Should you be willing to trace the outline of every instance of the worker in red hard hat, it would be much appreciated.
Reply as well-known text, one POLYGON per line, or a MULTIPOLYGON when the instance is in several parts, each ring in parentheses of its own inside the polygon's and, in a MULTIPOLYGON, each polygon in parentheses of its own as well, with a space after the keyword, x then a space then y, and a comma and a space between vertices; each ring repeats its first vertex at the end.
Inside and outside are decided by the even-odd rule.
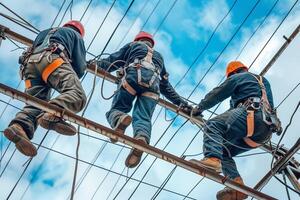
MULTIPOLYGON (((237 155, 258 147, 269 141, 273 132, 281 132, 281 125, 274 108, 272 93, 270 85, 267 79, 259 75, 248 72, 248 67, 239 61, 231 61, 226 68, 226 75, 227 79, 219 86, 215 88, 204 97, 198 105, 192 112, 194 116, 200 116, 203 111, 211 108, 231 96, 230 109, 224 113, 217 116, 207 121, 204 128, 204 139, 203 143, 204 158, 199 161, 194 159, 190 160, 197 165, 211 169, 217 172, 222 172, 227 177, 242 185, 244 184, 242 179, 238 171, 233 157, 237 155)), ((227 187, 217 193, 217 200, 242 200, 247 198, 247 195, 227 187)))
MULTIPOLYGON (((21 77, 25 82, 25 93, 46 101, 61 108, 74 112, 78 112, 82 110, 86 102, 86 96, 79 79, 82 77, 86 69, 86 52, 83 39, 84 33, 84 26, 78 21, 72 20, 60 27, 47 29, 40 32, 29 49, 23 52, 19 59, 20 67, 20 73, 21 77), (52 88, 61 94, 52 99, 50 97, 52 88)), ((30 105, 26 105, 21 112, 17 113, 16 117, 10 122, 9 127, 4 130, 4 136, 14 143, 19 151, 25 155, 33 157, 38 153, 35 146, 30 142, 39 123, 44 129, 53 130, 61 134, 68 135, 76 135, 76 128, 67 122, 62 118, 46 112, 43 112, 39 109, 30 105)))
MULTIPOLYGON (((164 96, 175 104, 182 107, 184 109, 191 109, 191 107, 179 96, 171 85, 168 79, 168 74, 164 64, 164 60, 160 53, 153 49, 155 43, 151 34, 142 31, 136 35, 133 42, 128 43, 118 51, 106 58, 98 61, 97 65, 102 68, 110 72, 117 70, 121 70, 123 75, 119 89, 116 91, 111 108, 106 114, 107 120, 113 129, 123 134, 132 121, 133 131, 134 138, 146 144, 149 144, 151 136, 151 119, 161 92, 164 96), (132 118, 127 113, 131 111, 133 106, 133 114, 132 118), (135 105, 132 104, 136 98, 135 105)), ((128 156, 125 162, 126 167, 132 168, 138 165, 142 156, 142 152, 137 149, 133 149, 128 156)))

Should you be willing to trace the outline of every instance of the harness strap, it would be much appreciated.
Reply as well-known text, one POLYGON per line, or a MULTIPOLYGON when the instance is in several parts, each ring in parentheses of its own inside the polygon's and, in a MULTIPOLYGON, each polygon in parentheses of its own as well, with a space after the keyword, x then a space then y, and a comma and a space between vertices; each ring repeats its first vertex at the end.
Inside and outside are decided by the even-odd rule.
POLYGON ((150 63, 152 63, 153 51, 152 47, 151 49, 148 45, 146 45, 148 50, 147 53, 146 57, 143 59, 147 62, 150 63))
POLYGON ((151 98, 155 100, 158 100, 159 99, 159 95, 155 93, 151 92, 145 92, 140 95, 143 96, 151 98))
POLYGON ((46 66, 42 73, 42 78, 45 83, 47 83, 47 80, 49 76, 50 76, 53 71, 54 71, 59 67, 65 62, 62 58, 58 58, 53 61, 53 62, 46 66))
MULTIPOLYGON (((122 83, 123 88, 127 90, 131 95, 136 96, 137 93, 135 89, 124 79, 123 78, 122 83)), ((153 92, 145 92, 140 95, 143 96, 151 98, 157 101, 159 99, 159 95, 153 92)))
POLYGON ((263 83, 263 77, 261 76, 260 75, 258 79, 254 74, 251 74, 258 82, 260 86, 262 94, 262 97, 261 98, 263 102, 269 111, 270 109, 271 111, 271 108, 268 100, 266 91, 265 86, 263 83))
POLYGON ((262 145, 255 142, 251 139, 248 137, 244 137, 244 142, 248 145, 253 148, 256 148, 257 147, 262 145))
POLYGON ((43 83, 41 80, 37 79, 28 79, 24 81, 25 83, 25 88, 28 89, 34 86, 38 85, 42 85, 43 83))
POLYGON ((251 137, 254 133, 254 110, 247 110, 247 137, 251 137))
POLYGON ((122 79, 122 84, 123 88, 127 90, 130 94, 136 96, 136 90, 130 86, 130 84, 124 79, 122 79))

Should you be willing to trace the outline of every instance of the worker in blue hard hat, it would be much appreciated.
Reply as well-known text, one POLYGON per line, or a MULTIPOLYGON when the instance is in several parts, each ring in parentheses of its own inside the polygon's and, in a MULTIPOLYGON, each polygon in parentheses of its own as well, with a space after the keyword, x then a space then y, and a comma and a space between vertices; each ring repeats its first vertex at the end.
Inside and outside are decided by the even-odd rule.
MULTIPOLYGON (((273 132, 280 132, 281 128, 280 122, 274 111, 274 107, 272 93, 270 85, 267 79, 261 76, 248 72, 248 68, 240 61, 233 61, 228 64, 226 71, 226 75, 227 79, 219 86, 215 88, 204 97, 198 105, 192 112, 194 116, 200 116, 203 111, 213 107, 227 98, 231 96, 231 109, 207 121, 204 130, 204 138, 203 143, 204 158, 200 161, 193 159, 190 161, 196 164, 222 173, 227 177, 240 184, 244 184, 242 179, 238 171, 233 157, 249 150, 256 148, 269 141, 273 132)), ((247 195, 227 187, 217 193, 217 200, 232 200, 230 199, 241 200, 246 199, 247 195)))
MULTIPOLYGON (((79 79, 82 77, 86 68, 86 52, 83 39, 84 33, 84 26, 78 21, 72 20, 60 27, 47 29, 39 33, 33 43, 32 47, 23 52, 22 56, 20 56, 19 63, 21 64, 20 71, 21 77, 25 82, 25 92, 28 94, 70 111, 75 112, 82 110, 86 102, 86 96, 79 79), (50 97, 52 88, 61 94, 52 99, 50 97)), ((72 135, 76 134, 76 128, 61 118, 50 113, 44 112, 34 106, 26 105, 16 116, 10 123, 8 128, 4 130, 5 137, 14 143, 19 151, 25 155, 33 157, 38 153, 35 146, 30 142, 39 123, 44 129, 54 130, 61 134, 68 135, 72 135)))
MULTIPOLYGON (((135 37, 134 41, 127 44, 118 51, 112 54, 108 57, 99 61, 96 65, 110 72, 121 69, 123 75, 119 88, 115 94, 111 108, 106 114, 107 119, 112 128, 120 133, 124 134, 125 130, 132 122, 134 138, 146 144, 150 143, 152 125, 151 124, 151 119, 159 98, 160 92, 176 105, 181 106, 182 109, 191 109, 187 102, 180 97, 171 85, 168 79, 168 74, 164 64, 163 56, 153 48, 155 43, 151 34, 142 31, 135 37), (132 118, 127 114, 133 108, 132 118), (135 105, 132 104, 136 98, 135 105), (122 62, 117 62, 121 60, 122 62)), ((139 163, 143 152, 137 149, 133 149, 129 154, 126 160, 125 165, 130 168, 137 166, 139 163)))

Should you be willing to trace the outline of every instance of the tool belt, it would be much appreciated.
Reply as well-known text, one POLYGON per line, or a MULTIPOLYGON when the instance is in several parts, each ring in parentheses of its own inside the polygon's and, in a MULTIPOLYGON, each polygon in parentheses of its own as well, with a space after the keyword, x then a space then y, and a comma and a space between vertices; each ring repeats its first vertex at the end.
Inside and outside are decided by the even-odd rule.
POLYGON ((42 77, 42 81, 38 79, 38 80, 33 79, 27 80, 25 80, 25 88, 27 89, 35 85, 39 85, 43 83, 41 82, 47 83, 48 78, 51 74, 54 71, 64 63, 68 63, 70 62, 66 53, 64 46, 60 44, 56 43, 52 43, 47 47, 38 51, 32 51, 32 48, 29 48, 27 51, 23 52, 19 59, 20 67, 20 76, 23 81, 24 77, 24 71, 28 63, 40 63, 42 59, 46 56, 46 58, 49 64, 44 68, 41 75, 42 77), (52 54, 56 54, 60 56, 59 57, 53 60, 52 58, 52 54))
POLYGON ((276 132, 278 136, 282 133, 281 123, 277 115, 276 110, 272 109, 267 98, 267 95, 265 87, 262 80, 262 76, 257 77, 253 74, 251 74, 258 82, 260 86, 262 92, 262 96, 261 98, 257 97, 250 97, 245 101, 240 104, 246 107, 247 113, 247 135, 244 139, 245 142, 250 146, 254 148, 260 146, 261 144, 255 142, 250 138, 254 133, 254 115, 255 111, 260 110, 262 111, 262 115, 263 121, 265 124, 269 126, 272 133, 276 132))
POLYGON ((251 147, 255 148, 262 145, 252 140, 250 137, 253 136, 254 132, 255 125, 254 118, 255 111, 261 109, 261 99, 258 97, 251 97, 245 100, 245 101, 238 104, 238 108, 242 106, 246 108, 247 114, 246 123, 247 121, 247 136, 243 138, 246 144, 250 146, 251 147))

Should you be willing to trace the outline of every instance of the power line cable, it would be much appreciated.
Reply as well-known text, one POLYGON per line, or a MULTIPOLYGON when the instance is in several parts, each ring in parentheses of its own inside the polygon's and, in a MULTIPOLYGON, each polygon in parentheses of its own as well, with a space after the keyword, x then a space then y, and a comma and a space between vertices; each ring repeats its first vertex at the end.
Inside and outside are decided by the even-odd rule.
MULTIPOLYGON (((73 200, 74 196, 75 187, 77 174, 78 164, 79 151, 80 143, 80 134, 77 134, 77 140, 76 155, 76 159, 77 157, 75 164, 74 174, 72 186, 71 193, 71 198, 69 199, 73 200)), ((100 58, 100 57, 104 52, 108 45, 121 23, 122 22, 132 6, 135 0, 132 0, 130 4, 126 10, 123 16, 115 28, 104 47, 100 55, 93 59, 95 60, 100 58)), ((95 71, 93 81, 92 93, 90 97, 87 101, 87 103, 85 107, 82 112, 82 115, 83 117, 92 98, 94 92, 96 81, 96 72, 97 68, 95 68, 95 71)), ((78 132, 80 132, 80 126, 78 126, 78 132)))
POLYGON ((237 2, 237 0, 234 1, 234 2, 228 11, 218 23, 216 27, 214 29, 208 40, 205 45, 201 50, 194 60, 193 61, 189 66, 187 70, 185 72, 181 79, 175 84, 174 88, 176 88, 184 79, 187 75, 188 73, 191 69, 196 63, 200 57, 204 52, 207 48, 216 32, 219 27, 224 21, 227 17, 232 11, 234 7, 237 2))
POLYGON ((90 43, 88 46, 87 50, 90 48, 95 39, 103 25, 107 18, 113 7, 116 2, 116 0, 114 0, 105 16, 97 30, 90 43))
POLYGON ((265 22, 266 20, 270 15, 279 1, 280 0, 276 0, 276 1, 265 16, 264 18, 256 28, 255 31, 253 31, 251 35, 241 49, 237 56, 235 60, 238 60, 240 56, 244 50, 245 48, 253 37, 262 26, 265 22))
POLYGON ((157 8, 161 1, 162 0, 158 0, 156 4, 150 13, 150 15, 149 15, 141 28, 141 30, 144 30, 145 26, 148 22, 149 20, 152 16, 154 12, 157 8))
POLYGON ((289 10, 287 14, 284 17, 277 28, 275 30, 267 41, 262 48, 251 64, 249 67, 249 69, 250 69, 257 59, 261 54, 268 44, 278 30, 281 26, 285 20, 289 15, 290 13, 296 5, 299 0, 296 0, 292 6, 289 10))
POLYGON ((144 5, 143 5, 141 10, 139 12, 136 18, 127 30, 123 37, 122 38, 117 46, 117 49, 116 47, 115 51, 120 48, 122 43, 126 40, 125 39, 130 31, 133 27, 139 18, 139 17, 143 12, 146 7, 150 1, 145 1, 144 5))
POLYGON ((90 0, 86 8, 83 13, 83 14, 80 19, 79 21, 81 22, 85 15, 91 4, 93 0, 90 0))
MULTIPOLYGON (((102 167, 99 165, 93 164, 87 161, 80 159, 79 160, 80 162, 88 165, 92 165, 92 166, 102 170, 109 171, 114 174, 119 175, 126 178, 138 182, 136 181, 140 181, 139 180, 135 178, 131 178, 124 175, 115 171, 110 170, 106 168, 102 167)), ((75 157, 62 152, 54 149, 52 149, 43 145, 40 145, 40 147, 49 151, 59 154, 63 156, 74 160, 76 159, 75 157)), ((183 197, 184 195, 174 191, 166 189, 163 190, 179 196, 183 197)), ((151 187, 158 188, 158 186, 145 182, 142 183, 144 184, 151 187)), ((196 200, 196 199, 189 197, 189 199, 193 199, 196 200)), ((38 145, 38 144, 33 142, 33 144, 38 145)))
POLYGON ((258 4, 259 4, 260 0, 258 0, 252 8, 251 10, 243 21, 239 26, 238 28, 227 43, 218 55, 217 57, 207 70, 199 81, 194 88, 188 97, 188 100, 196 90, 203 80, 207 75, 212 68, 216 63, 221 56, 225 51, 229 45, 230 43, 234 38, 250 16, 254 11, 258 4))
POLYGON ((66 0, 64 0, 59 9, 50 27, 52 28, 54 25, 54 24, 56 21, 63 7, 66 2, 66 0))
POLYGON ((40 30, 36 28, 36 27, 31 24, 26 20, 11 9, 5 5, 1 2, 0 1, 0 5, 1 5, 16 16, 23 21, 28 25, 35 30, 35 31, 40 32, 40 30))
POLYGON ((298 87, 300 85, 300 81, 285 97, 283 99, 276 107, 277 110, 287 99, 298 87))
POLYGON ((175 0, 167 12, 167 13, 162 20, 157 28, 153 34, 154 37, 158 31, 161 27, 169 15, 170 13, 173 9, 177 2, 177 0, 175 0))

